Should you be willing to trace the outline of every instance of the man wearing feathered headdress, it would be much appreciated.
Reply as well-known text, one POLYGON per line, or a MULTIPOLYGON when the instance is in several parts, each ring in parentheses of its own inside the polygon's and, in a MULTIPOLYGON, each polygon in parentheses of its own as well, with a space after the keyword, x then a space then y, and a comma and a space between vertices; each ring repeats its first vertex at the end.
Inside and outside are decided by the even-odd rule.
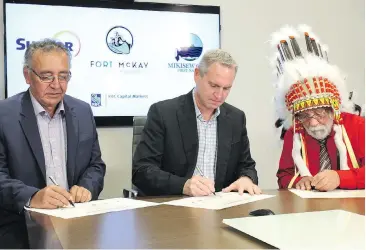
POLYGON ((320 44, 319 40, 311 31, 309 27, 302 25, 297 30, 287 26, 272 35, 271 42, 276 51, 273 63, 277 77, 275 82, 276 94, 275 98, 276 108, 279 118, 284 121, 287 131, 284 137, 284 143, 277 173, 279 188, 294 188, 306 190, 315 189, 321 191, 329 191, 337 188, 344 189, 365 189, 365 121, 363 117, 344 112, 353 107, 349 100, 344 77, 336 66, 329 64, 327 47, 320 44), (301 49, 299 36, 304 38, 305 51, 301 49))

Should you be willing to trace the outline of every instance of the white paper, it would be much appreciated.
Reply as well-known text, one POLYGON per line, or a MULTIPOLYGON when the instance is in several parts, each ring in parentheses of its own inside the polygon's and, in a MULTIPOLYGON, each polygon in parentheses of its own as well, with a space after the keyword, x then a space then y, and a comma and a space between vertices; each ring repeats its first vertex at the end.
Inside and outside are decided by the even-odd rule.
POLYGON ((316 191, 312 190, 304 190, 290 189, 291 192, 297 195, 302 198, 359 198, 357 197, 364 198, 365 196, 365 190, 336 190, 325 192, 316 191))
POLYGON ((181 206, 190 207, 210 209, 214 210, 218 210, 226 208, 244 204, 260 200, 274 197, 276 195, 265 195, 267 194, 254 195, 252 196, 246 193, 242 195, 236 192, 225 193, 221 192, 217 192, 216 195, 213 195, 201 197, 192 197, 175 200, 163 203, 162 204, 177 206, 181 206))
POLYGON ((328 211, 322 211, 299 213, 282 214, 266 216, 247 217, 228 219, 224 219, 223 223, 240 231, 282 250, 309 250, 358 250, 365 249, 365 216, 342 210, 332 210, 328 211))
POLYGON ((44 209, 26 208, 27 210, 49 215, 66 219, 106 213, 110 212, 126 210, 139 208, 160 205, 157 203, 149 202, 124 198, 114 198, 112 199, 100 200, 83 203, 75 203, 75 207, 70 206, 65 208, 51 209, 44 209))

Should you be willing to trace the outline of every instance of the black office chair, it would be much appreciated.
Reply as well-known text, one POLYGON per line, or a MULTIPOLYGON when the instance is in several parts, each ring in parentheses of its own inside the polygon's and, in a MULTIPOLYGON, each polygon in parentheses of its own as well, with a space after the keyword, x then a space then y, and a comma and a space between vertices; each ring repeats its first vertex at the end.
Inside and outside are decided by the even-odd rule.
POLYGON ((146 116, 135 116, 133 120, 133 131, 132 150, 132 156, 134 155, 136 148, 141 139, 141 135, 146 122, 147 118, 146 116))
MULTIPOLYGON (((133 120, 133 130, 132 149, 132 160, 134 155, 136 148, 139 143, 141 139, 141 135, 146 122, 147 117, 145 116, 135 116, 133 120)), ((143 194, 137 187, 132 184, 132 189, 123 189, 123 197, 126 198, 133 198, 139 196, 143 196, 143 194)))

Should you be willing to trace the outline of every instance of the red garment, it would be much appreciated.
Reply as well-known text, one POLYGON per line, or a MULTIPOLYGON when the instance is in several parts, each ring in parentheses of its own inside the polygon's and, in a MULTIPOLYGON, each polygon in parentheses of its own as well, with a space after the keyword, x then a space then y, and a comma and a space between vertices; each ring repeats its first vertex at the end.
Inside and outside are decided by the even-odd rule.
MULTIPOLYGON (((337 170, 337 150, 334 138, 335 131, 332 131, 327 142, 328 153, 331 161, 332 170, 336 170, 340 178, 340 184, 339 188, 344 189, 365 189, 365 118, 348 113, 342 113, 343 123, 346 130, 357 160, 359 165, 359 169, 354 169, 347 152, 349 170, 337 170)), ((278 172, 277 173, 279 188, 287 188, 294 175, 294 162, 292 157, 293 139, 293 128, 290 128, 285 135, 282 154, 280 159, 278 172)), ((319 142, 305 132, 304 139, 308 156, 308 162, 310 173, 314 176, 319 172, 320 166, 320 162, 319 158, 320 148, 319 142)), ((294 182, 293 187, 295 187, 296 183, 303 177, 299 176, 294 182)))

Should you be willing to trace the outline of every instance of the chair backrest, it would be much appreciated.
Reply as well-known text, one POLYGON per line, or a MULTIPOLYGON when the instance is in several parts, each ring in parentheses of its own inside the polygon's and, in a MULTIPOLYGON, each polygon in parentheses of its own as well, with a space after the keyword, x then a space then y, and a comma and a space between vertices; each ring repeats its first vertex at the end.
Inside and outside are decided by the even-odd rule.
POLYGON ((134 154, 137 146, 141 139, 141 135, 146 122, 147 117, 145 116, 135 116, 133 120, 133 131, 132 150, 132 158, 134 154))
MULTIPOLYGON (((146 116, 135 116, 133 119, 133 130, 132 149, 132 160, 133 162, 133 157, 137 146, 139 143, 141 139, 141 135, 146 122, 147 118, 146 116)), ((140 190, 132 183, 132 190, 137 191, 134 195, 137 196, 144 196, 143 192, 140 190)), ((126 197, 126 194, 124 194, 124 197, 126 197)))

